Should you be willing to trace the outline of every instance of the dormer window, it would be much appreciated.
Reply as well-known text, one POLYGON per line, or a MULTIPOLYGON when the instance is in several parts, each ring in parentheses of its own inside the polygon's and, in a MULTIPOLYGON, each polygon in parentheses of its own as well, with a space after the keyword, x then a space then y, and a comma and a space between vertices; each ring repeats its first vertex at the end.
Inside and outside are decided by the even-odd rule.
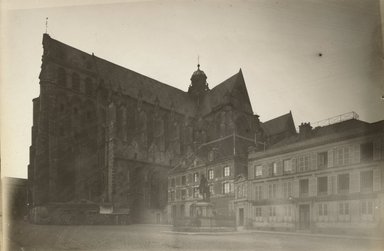
POLYGON ((256 167, 255 165, 255 177, 261 177, 262 175, 262 166, 261 165, 257 165, 256 167))

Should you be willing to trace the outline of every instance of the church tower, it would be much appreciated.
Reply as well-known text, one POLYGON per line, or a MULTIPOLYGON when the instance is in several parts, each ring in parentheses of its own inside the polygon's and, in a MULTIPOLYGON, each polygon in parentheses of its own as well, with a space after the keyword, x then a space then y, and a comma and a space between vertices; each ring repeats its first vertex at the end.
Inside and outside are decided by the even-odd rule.
POLYGON ((188 90, 189 95, 191 95, 197 102, 199 104, 201 99, 205 93, 205 92, 209 91, 208 83, 206 81, 207 77, 205 73, 201 70, 200 69, 200 64, 197 65, 198 69, 192 74, 191 79, 191 83, 188 90))

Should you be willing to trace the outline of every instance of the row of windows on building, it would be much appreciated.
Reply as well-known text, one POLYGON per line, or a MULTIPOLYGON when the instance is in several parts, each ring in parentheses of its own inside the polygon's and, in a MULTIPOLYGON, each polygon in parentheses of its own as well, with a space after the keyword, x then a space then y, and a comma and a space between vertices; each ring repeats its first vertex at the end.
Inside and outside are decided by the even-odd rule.
MULTIPOLYGON (((317 195, 322 196, 327 195, 331 193, 330 185, 334 186, 336 181, 332 178, 336 176, 337 184, 337 194, 346 194, 350 192, 350 173, 344 173, 336 175, 331 177, 327 176, 317 177, 317 195)), ((267 199, 275 199, 279 197, 286 198, 290 198, 293 194, 292 181, 286 181, 288 182, 279 183, 275 182, 264 185, 254 185, 254 196, 255 200, 261 200, 266 198, 263 195, 263 188, 268 190, 267 199), (281 196, 278 196, 278 188, 279 184, 281 187, 281 196)), ((373 170, 368 170, 366 171, 360 171, 360 192, 373 192, 373 170)), ((304 179, 299 179, 299 196, 304 197, 309 196, 309 179, 308 178, 304 179)), ((246 184, 239 184, 236 189, 236 194, 237 198, 247 197, 246 184)))
POLYGON ((301 155, 296 158, 292 158, 286 159, 281 162, 271 162, 265 166, 261 165, 254 165, 254 178, 261 178, 267 176, 277 176, 283 174, 292 174, 296 169, 296 172, 303 172, 311 170, 328 168, 332 161, 332 166, 340 166, 358 162, 357 156, 359 153, 360 161, 372 161, 374 151, 373 142, 368 142, 360 145, 360 151, 356 150, 353 146, 342 146, 331 150, 332 158, 329 158, 328 151, 321 152, 317 153, 317 157, 315 154, 308 153, 301 155), (278 171, 281 164, 282 166, 282 173, 278 171), (262 173, 267 172, 269 173, 262 173))
MULTIPOLYGON (((281 206, 253 206, 253 214, 254 220, 259 221, 263 221, 267 218, 276 217, 281 217, 281 221, 292 221, 292 217, 294 217, 294 205, 285 205, 281 206)), ((373 216, 374 216, 375 205, 373 200, 363 200, 359 202, 359 213, 363 220, 374 220, 373 216)), ((337 221, 351 221, 351 207, 350 202, 346 201, 341 201, 337 203, 337 207, 334 213, 337 217, 337 221)), ((328 203, 317 203, 315 208, 317 221, 330 221, 331 210, 328 203)))
MULTIPOLYGON (((171 190, 170 192, 169 201, 184 200, 188 198, 198 198, 200 197, 199 188, 197 187, 193 187, 189 189, 185 189, 171 190)), ((225 182, 215 187, 220 187, 220 189, 219 190, 215 189, 214 185, 213 184, 209 184, 209 189, 211 196, 217 194, 229 194, 233 192, 234 188, 234 184, 231 182, 225 182)))
MULTIPOLYGON (((198 172, 196 172, 192 174, 192 181, 189 181, 189 183, 196 183, 200 182, 200 173, 198 172)), ((230 167, 228 166, 226 166, 222 168, 222 176, 225 177, 229 177, 231 173, 230 172, 230 167)), ((207 176, 208 180, 212 180, 215 178, 215 174, 214 169, 208 169, 207 174, 207 176)), ((181 185, 188 185, 187 184, 187 175, 182 175, 181 177, 181 185)), ((177 178, 175 177, 174 177, 170 179, 170 187, 175 187, 177 178)), ((176 184, 179 185, 180 185, 180 184, 176 184)))
MULTIPOLYGON (((71 88, 76 91, 80 91, 82 90, 81 86, 84 82, 84 93, 88 95, 92 95, 94 91, 94 87, 92 79, 90 77, 86 77, 83 82, 79 74, 75 72, 74 71, 71 75, 71 79, 70 84, 71 82, 71 88)), ((59 68, 57 71, 57 84, 63 87, 67 87, 68 82, 67 78, 67 74, 64 68, 59 68)))

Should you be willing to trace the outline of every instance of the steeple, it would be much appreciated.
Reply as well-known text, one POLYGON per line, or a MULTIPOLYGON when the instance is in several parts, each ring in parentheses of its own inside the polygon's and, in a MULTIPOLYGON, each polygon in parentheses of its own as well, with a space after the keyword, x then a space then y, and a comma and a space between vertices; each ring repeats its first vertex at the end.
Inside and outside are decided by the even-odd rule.
POLYGON ((204 93, 209 90, 208 84, 206 81, 207 77, 203 71, 201 70, 200 69, 200 64, 197 65, 198 69, 192 74, 191 79, 191 83, 189 87, 188 92, 191 96, 193 96, 199 100, 204 93))

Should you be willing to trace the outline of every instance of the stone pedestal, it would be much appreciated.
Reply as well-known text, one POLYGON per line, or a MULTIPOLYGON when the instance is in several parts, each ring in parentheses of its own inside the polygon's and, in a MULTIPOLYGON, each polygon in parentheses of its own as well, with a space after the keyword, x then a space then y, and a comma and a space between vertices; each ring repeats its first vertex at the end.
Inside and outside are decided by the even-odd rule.
POLYGON ((229 219, 225 217, 218 217, 215 212, 214 204, 206 201, 195 201, 190 207, 191 216, 185 217, 175 218, 174 224, 174 228, 176 231, 199 232, 233 231, 235 224, 235 219, 229 219))
POLYGON ((195 209, 194 215, 198 217, 213 217, 213 207, 212 203, 203 201, 199 201, 201 202, 197 202, 193 205, 195 206, 194 211, 195 209))
POLYGON ((194 225, 198 227, 211 227, 215 225, 213 211, 213 204, 209 202, 201 201, 194 203, 193 215, 194 219, 194 225))

